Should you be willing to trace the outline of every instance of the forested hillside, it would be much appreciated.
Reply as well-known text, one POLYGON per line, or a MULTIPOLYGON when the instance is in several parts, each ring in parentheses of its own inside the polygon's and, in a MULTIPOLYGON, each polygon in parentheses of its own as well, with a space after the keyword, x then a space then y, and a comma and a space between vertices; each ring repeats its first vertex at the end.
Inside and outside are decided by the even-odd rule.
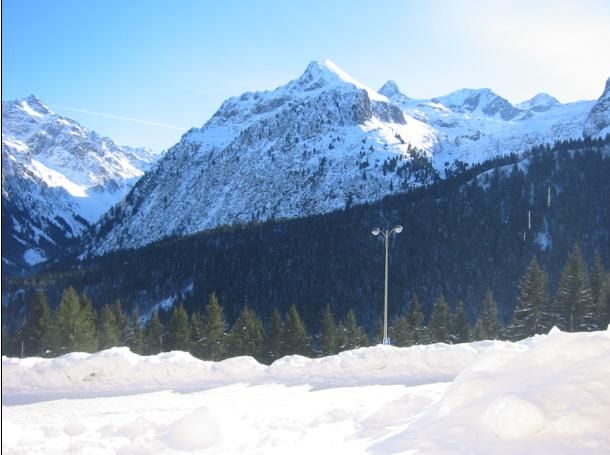
MULTIPOLYGON (((596 255, 602 267, 610 265, 610 156, 608 152, 610 139, 573 141, 535 148, 522 157, 508 156, 470 168, 463 166, 452 175, 427 187, 384 199, 380 202, 313 217, 221 228, 184 238, 167 239, 137 250, 122 251, 83 261, 66 260, 53 269, 27 279, 3 281, 3 327, 15 327, 27 317, 24 303, 36 288, 44 292, 51 308, 57 307, 64 290, 70 286, 87 295, 96 309, 120 299, 127 313, 149 314, 152 309, 169 308, 171 303, 183 303, 188 313, 204 310, 212 293, 216 294, 230 325, 246 305, 257 313, 268 328, 274 308, 285 314, 294 304, 310 331, 320 331, 323 309, 328 304, 336 318, 344 319, 351 308, 370 336, 377 333, 383 311, 383 241, 371 235, 371 228, 404 225, 404 232, 392 237, 390 248, 390 321, 407 312, 416 293, 428 323, 433 304, 443 295, 453 313, 461 300, 470 324, 475 320, 488 290, 497 303, 499 322, 508 323, 518 299, 519 282, 534 256, 548 276, 549 292, 554 296, 563 269, 574 246, 578 244, 587 268, 592 267, 596 255)), ((161 320, 168 321, 169 312, 161 311, 161 320)))

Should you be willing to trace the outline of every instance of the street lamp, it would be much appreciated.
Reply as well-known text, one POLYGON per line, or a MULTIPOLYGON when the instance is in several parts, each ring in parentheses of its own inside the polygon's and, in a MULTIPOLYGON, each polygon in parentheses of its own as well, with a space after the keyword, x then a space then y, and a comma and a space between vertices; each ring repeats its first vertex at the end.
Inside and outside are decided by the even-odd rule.
POLYGON ((388 231, 381 230, 380 228, 374 228, 371 233, 375 236, 383 234, 385 242, 385 276, 384 299, 384 332, 383 345, 390 345, 390 340, 388 337, 388 325, 387 321, 388 305, 388 254, 389 238, 392 233, 400 234, 404 228, 400 225, 396 225, 392 230, 388 231))

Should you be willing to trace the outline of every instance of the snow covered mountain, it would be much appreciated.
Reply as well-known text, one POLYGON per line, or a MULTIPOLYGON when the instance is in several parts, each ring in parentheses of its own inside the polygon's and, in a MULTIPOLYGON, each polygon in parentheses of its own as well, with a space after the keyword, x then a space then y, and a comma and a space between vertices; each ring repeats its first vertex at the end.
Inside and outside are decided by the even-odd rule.
MULTIPOLYGON (((552 143, 558 140, 580 138, 585 134, 590 136, 605 135, 600 127, 592 127, 585 131, 585 125, 594 105, 599 105, 600 101, 581 101, 563 104, 549 94, 541 93, 531 99, 515 105, 488 89, 462 89, 444 96, 430 99, 414 99, 402 94, 394 81, 389 81, 379 91, 400 107, 406 113, 434 128, 435 141, 438 145, 433 161, 438 169, 455 160, 474 163, 502 154, 522 151, 540 143, 552 143)), ((599 108, 602 117, 610 112, 609 106, 603 105, 599 108)))
POLYGON ((204 126, 189 130, 151 172, 140 181, 126 199, 98 223, 96 253, 124 247, 137 247, 168 235, 184 235, 221 225, 241 223, 278 217, 296 217, 342 209, 353 203, 375 200, 412 184, 418 184, 430 178, 426 168, 416 169, 411 165, 415 147, 430 153, 434 148, 435 135, 432 127, 405 114, 384 96, 354 80, 331 62, 312 62, 300 77, 272 91, 251 93, 228 99, 204 126))
POLYGON ((97 221, 101 215, 122 198, 158 157, 150 149, 119 146, 111 140, 86 129, 73 120, 55 114, 36 97, 2 102, 2 216, 3 266, 16 269, 42 262, 54 256, 70 240, 81 234, 85 228, 97 221))
POLYGON ((305 216, 344 208, 352 204, 376 200, 386 195, 428 182, 436 174, 440 175, 457 160, 472 164, 503 154, 522 151, 536 144, 581 137, 587 123, 587 135, 603 134, 604 115, 608 115, 607 90, 600 100, 562 104, 550 95, 542 94, 515 106, 489 89, 463 89, 431 100, 415 100, 402 94, 394 82, 387 82, 378 93, 352 78, 330 61, 311 62, 300 77, 272 91, 248 93, 227 100, 203 127, 190 129, 152 171, 139 181, 127 198, 101 219, 88 242, 90 252, 97 254, 121 248, 142 246, 166 236, 190 234, 213 227, 273 218, 305 216))
POLYGON ((606 82, 604 92, 592 108, 587 118, 585 125, 584 134, 588 136, 605 136, 606 134, 610 134, 610 77, 606 82))

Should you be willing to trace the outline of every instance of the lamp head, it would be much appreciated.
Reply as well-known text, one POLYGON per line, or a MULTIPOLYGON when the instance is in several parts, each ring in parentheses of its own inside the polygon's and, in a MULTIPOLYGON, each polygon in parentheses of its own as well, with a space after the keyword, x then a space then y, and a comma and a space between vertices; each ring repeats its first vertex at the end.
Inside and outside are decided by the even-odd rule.
POLYGON ((401 225, 398 225, 393 228, 393 231, 398 234, 402 232, 403 228, 401 225))
POLYGON ((380 228, 375 228, 371 231, 372 235, 376 236, 380 234, 380 228))

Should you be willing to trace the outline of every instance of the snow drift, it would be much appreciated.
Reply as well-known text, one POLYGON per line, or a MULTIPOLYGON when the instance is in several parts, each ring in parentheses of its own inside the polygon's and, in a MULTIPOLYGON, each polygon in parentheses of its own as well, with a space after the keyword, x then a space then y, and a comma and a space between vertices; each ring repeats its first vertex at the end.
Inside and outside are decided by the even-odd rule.
POLYGON ((610 408, 610 331, 566 334, 555 329, 548 335, 535 337, 516 343, 489 341, 450 346, 443 344, 405 348, 379 346, 355 350, 316 360, 292 355, 265 367, 248 356, 219 362, 203 362, 179 351, 148 357, 138 356, 121 347, 93 354, 74 353, 55 359, 2 359, 2 453, 176 453, 209 451, 216 454, 241 453, 330 453, 507 453, 609 453, 610 443, 607 425, 610 408), (62 401, 44 401, 60 397, 62 401))

